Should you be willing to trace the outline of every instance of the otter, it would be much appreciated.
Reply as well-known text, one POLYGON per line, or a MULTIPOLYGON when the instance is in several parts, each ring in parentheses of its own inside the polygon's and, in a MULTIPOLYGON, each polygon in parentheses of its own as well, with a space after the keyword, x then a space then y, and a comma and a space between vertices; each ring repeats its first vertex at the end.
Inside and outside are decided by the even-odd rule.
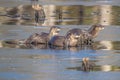
POLYGON ((67 36, 68 35, 72 33, 76 33, 79 34, 80 38, 79 36, 79 44, 77 45, 88 45, 92 43, 93 43, 93 39, 96 38, 99 32, 100 31, 105 28, 103 27, 105 26, 98 24, 96 24, 94 25, 87 30, 84 30, 77 28, 72 29, 67 32, 67 36))
POLYGON ((50 33, 47 33, 43 32, 39 34, 37 33, 35 33, 29 37, 30 38, 25 39, 23 43, 30 44, 47 44, 48 42, 53 36, 58 35, 59 31, 60 31, 60 27, 54 26, 52 26, 49 32, 50 33))
POLYGON ((49 45, 53 47, 73 47, 77 46, 77 44, 79 36, 75 33, 71 33, 71 34, 64 36, 58 36, 58 35, 51 38, 50 42, 49 40, 49 45))
POLYGON ((96 66, 95 63, 91 62, 88 57, 84 57, 82 60, 82 65, 81 70, 84 71, 89 71, 93 70, 94 66, 96 66))

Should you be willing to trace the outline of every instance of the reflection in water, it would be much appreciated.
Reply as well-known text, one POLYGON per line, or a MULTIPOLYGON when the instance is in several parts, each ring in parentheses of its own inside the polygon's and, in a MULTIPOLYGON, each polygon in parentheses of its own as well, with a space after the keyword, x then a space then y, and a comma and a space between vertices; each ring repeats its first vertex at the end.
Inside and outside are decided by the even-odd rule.
MULTIPOLYGON (((27 24, 32 25, 34 24, 34 20, 35 16, 34 17, 35 12, 34 14, 34 8, 36 8, 30 5, 25 6, 23 5, 19 5, 21 6, 10 8, 6 8, 2 9, 5 11, 0 11, 0 12, 4 12, 5 13, 1 15, 1 18, 4 18, 4 20, 2 20, 2 24, 14 24, 21 25, 19 24, 24 25, 29 25, 27 24)), ((36 10, 39 11, 39 16, 40 14, 39 18, 39 22, 40 24, 44 23, 45 15, 44 10, 42 9, 40 10, 36 10)))
POLYGON ((50 47, 49 45, 45 44, 22 44, 16 43, 19 41, 15 40, 7 40, 3 41, 0 41, 1 46, 0 44, 0 46, 4 48, 13 48, 26 49, 49 49, 62 50, 69 50, 73 52, 74 52, 85 49, 85 50, 92 49, 93 49, 93 48, 92 44, 91 46, 86 45, 78 47, 66 47, 68 48, 60 47, 50 47))
MULTIPOLYGON (((39 12, 39 25, 43 25, 41 26, 48 25, 64 25, 85 24, 94 24, 99 23, 105 25, 119 25, 119 13, 120 7, 118 6, 105 5, 85 6, 81 5, 71 6, 64 6, 46 5, 40 6, 39 4, 35 3, 30 3, 33 5, 20 5, 17 7, 7 8, 1 7, 0 10, 0 18, 4 18, 5 19, 1 20, 1 24, 16 24, 29 25, 33 25, 34 23, 34 22, 36 11, 39 12)), ((38 18, 38 14, 37 14, 37 18, 38 18)))
POLYGON ((112 6, 110 5, 102 5, 100 8, 101 12, 101 16, 100 23, 103 24, 107 25, 111 25, 112 19, 112 13, 111 15, 112 11, 112 6))
POLYGON ((53 55, 48 55, 44 54, 44 55, 39 54, 35 55, 34 54, 32 55, 26 55, 22 56, 22 58, 35 59, 42 59, 40 60, 45 59, 54 59, 56 57, 53 55))
POLYGON ((46 18, 45 17, 44 9, 42 9, 42 5, 41 7, 38 3, 37 5, 38 1, 34 1, 31 3, 33 10, 34 8, 34 13, 35 17, 34 15, 36 24, 37 27, 39 25, 39 21, 46 18), (43 16, 43 14, 44 14, 44 15, 43 16))
POLYGON ((19 45, 18 40, 3 40, 5 41, 0 41, 0 47, 16 48, 27 49, 48 49, 49 48, 59 50, 66 49, 67 50, 74 51, 72 52, 86 49, 88 50, 89 49, 98 50, 102 49, 103 50, 119 50, 120 49, 119 44, 120 46, 120 41, 98 41, 100 42, 97 41, 93 43, 95 44, 91 45, 83 45, 79 47, 70 47, 66 48, 62 47, 51 47, 45 44, 34 44, 36 45, 30 44, 20 44, 19 45))
POLYGON ((89 60, 89 58, 83 58, 82 62, 80 62, 81 66, 75 67, 68 67, 67 69, 71 70, 84 71, 106 71, 104 72, 113 71, 120 71, 120 66, 104 65, 98 65, 96 64, 96 60, 89 60))
POLYGON ((105 47, 103 48, 106 50, 112 50, 113 48, 112 42, 110 41, 100 41, 100 44, 105 47))
MULTIPOLYGON (((112 66, 110 65, 105 65, 101 66, 102 71, 112 71, 112 66)), ((118 68, 119 69, 120 67, 118 68)), ((118 71, 119 71, 119 70, 118 70, 118 71)))
POLYGON ((93 71, 93 70, 96 65, 94 64, 96 63, 90 60, 89 59, 88 57, 84 57, 83 59, 82 57, 82 60, 80 64, 82 65, 79 67, 70 67, 66 69, 75 70, 88 72, 89 71, 93 71))
POLYGON ((120 41, 100 41, 95 43, 97 48, 97 49, 110 50, 120 50, 119 44, 120 46, 120 41))
POLYGON ((20 44, 16 42, 18 41, 14 40, 7 40, 5 41, 1 41, 0 44, 1 42, 1 47, 11 48, 15 48, 26 49, 47 49, 48 48, 46 44, 34 44, 36 45, 30 44, 20 44))

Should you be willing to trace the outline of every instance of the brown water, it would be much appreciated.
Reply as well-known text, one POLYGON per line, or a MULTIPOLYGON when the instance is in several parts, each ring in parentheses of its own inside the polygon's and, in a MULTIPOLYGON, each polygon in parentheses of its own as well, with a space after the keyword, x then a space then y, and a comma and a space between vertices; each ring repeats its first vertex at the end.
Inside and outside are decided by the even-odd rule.
POLYGON ((39 0, 39 2, 38 3, 42 5, 44 13, 40 14, 39 26, 35 26, 34 15, 34 9, 32 9, 31 4, 33 4, 33 1, 32 3, 28 0, 17 0, 19 1, 14 0, 10 0, 9 2, 6 0, 1 0, 0 5, 0 80, 120 80, 120 76, 119 78, 120 72, 120 39, 120 11, 119 0, 113 1, 100 1, 93 0, 89 1, 69 0, 71 1, 66 0, 62 1, 63 0, 52 0, 48 1, 44 0, 39 0), (48 32, 50 28, 49 26, 54 25, 60 26, 62 29, 60 33, 60 35, 65 35, 68 30, 74 28, 88 29, 91 25, 95 24, 97 23, 104 25, 105 25, 105 29, 100 32, 98 36, 95 40, 95 44, 92 46, 73 47, 66 49, 56 48, 58 49, 52 49, 43 45, 25 45, 11 44, 4 42, 19 39, 24 39, 34 33, 47 32, 48 32), (94 64, 92 69, 90 71, 86 71, 82 70, 82 59, 86 57, 89 57, 89 63, 94 64))

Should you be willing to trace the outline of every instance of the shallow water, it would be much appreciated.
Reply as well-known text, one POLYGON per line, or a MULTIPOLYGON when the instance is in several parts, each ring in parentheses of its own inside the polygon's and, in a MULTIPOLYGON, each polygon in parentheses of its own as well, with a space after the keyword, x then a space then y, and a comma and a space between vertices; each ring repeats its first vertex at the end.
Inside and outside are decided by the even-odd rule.
POLYGON ((17 0, 19 1, 14 0, 10 0, 8 4, 7 0, 1 0, 0 5, 0 80, 81 80, 120 80, 120 40, 120 7, 119 5, 120 1, 118 0, 113 1, 111 0, 102 1, 100 0, 83 1, 75 0, 70 0, 68 3, 68 0, 39 0, 39 4, 41 4, 45 13, 41 15, 39 23, 39 26, 35 26, 34 15, 34 11, 31 6, 32 3, 28 0, 17 0), (65 49, 57 48, 55 49, 47 47, 44 45, 27 45, 11 44, 4 42, 7 41, 11 41, 20 39, 24 39, 34 33, 47 32, 49 31, 51 25, 56 25, 61 27, 62 29, 60 33, 60 35, 65 35, 67 31, 73 28, 76 28, 87 29, 91 26, 97 23, 104 25, 105 25, 105 29, 103 30, 99 33, 97 38, 95 38, 95 42, 93 46, 70 47, 70 48, 65 49), (89 59, 89 63, 94 64, 94 65, 90 71, 86 71, 82 70, 82 59, 88 57, 89 59))

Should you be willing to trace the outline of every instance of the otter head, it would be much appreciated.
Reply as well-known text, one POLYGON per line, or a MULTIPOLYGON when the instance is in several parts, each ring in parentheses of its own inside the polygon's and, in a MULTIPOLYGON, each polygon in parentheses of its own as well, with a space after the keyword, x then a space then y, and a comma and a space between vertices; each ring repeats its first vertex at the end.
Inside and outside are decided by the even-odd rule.
POLYGON ((84 62, 88 62, 90 60, 88 59, 90 58, 86 57, 81 60, 84 62))
POLYGON ((78 39, 80 36, 79 34, 75 33, 70 33, 66 35, 66 39, 67 39, 72 41, 73 39, 73 41, 78 39))
POLYGON ((95 30, 99 30, 99 31, 104 29, 104 26, 103 25, 97 24, 98 25, 93 25, 93 27, 95 30))
POLYGON ((59 31, 60 33, 61 28, 56 26, 52 26, 49 33, 49 38, 54 37, 52 36, 58 35, 59 31))
POLYGON ((104 26, 99 24, 95 24, 97 25, 93 25, 88 31, 92 36, 94 39, 98 34, 98 32, 104 29, 104 26))
POLYGON ((67 35, 66 34, 65 41, 66 46, 77 46, 78 41, 79 37, 80 36, 76 33, 71 33, 67 35))
POLYGON ((36 11, 43 9, 41 8, 43 7, 38 4, 33 4, 32 7, 34 10, 38 10, 36 11))
POLYGON ((71 40, 75 40, 79 38, 79 35, 76 33, 72 34, 71 33, 70 38, 71 40))

